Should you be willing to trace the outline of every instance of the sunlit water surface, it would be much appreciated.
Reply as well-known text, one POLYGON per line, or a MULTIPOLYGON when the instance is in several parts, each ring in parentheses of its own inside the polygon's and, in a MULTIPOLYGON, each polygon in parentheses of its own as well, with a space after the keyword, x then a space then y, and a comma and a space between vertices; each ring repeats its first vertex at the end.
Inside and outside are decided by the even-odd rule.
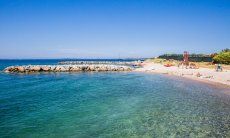
POLYGON ((230 90, 226 88, 215 87, 211 85, 201 83, 162 75, 139 73, 111 73, 113 72, 105 73, 101 72, 97 73, 52 73, 30 74, 6 74, 2 72, 0 75, 0 137, 99 137, 167 137, 171 136, 180 137, 230 137, 230 96, 223 93, 230 90))

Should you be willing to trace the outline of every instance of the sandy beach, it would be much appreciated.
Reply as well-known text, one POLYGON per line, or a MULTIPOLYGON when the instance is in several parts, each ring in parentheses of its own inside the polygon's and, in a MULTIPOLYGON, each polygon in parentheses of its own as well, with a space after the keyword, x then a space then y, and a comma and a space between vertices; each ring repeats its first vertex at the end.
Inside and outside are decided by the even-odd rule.
POLYGON ((183 77, 195 80, 202 81, 206 82, 219 84, 223 84, 229 87, 230 87, 230 70, 226 70, 225 68, 222 72, 217 72, 213 69, 203 68, 196 69, 192 69, 180 68, 176 66, 166 67, 164 65, 156 63, 149 62, 145 62, 142 64, 142 68, 139 68, 134 71, 138 71, 145 72, 158 73, 172 75, 183 77))

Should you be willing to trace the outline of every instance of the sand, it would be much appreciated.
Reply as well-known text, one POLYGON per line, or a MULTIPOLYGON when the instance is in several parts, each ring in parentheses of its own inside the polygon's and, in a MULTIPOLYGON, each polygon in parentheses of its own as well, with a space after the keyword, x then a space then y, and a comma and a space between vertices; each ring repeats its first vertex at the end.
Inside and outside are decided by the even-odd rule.
POLYGON ((145 62, 142 64, 142 68, 138 68, 134 70, 136 71, 145 72, 159 73, 163 74, 174 75, 191 79, 203 81, 209 82, 213 84, 222 84, 226 85, 230 87, 230 70, 224 70, 221 72, 217 72, 213 69, 204 68, 194 69, 188 69, 174 66, 168 67, 166 67, 161 64, 154 63, 150 62, 145 62))

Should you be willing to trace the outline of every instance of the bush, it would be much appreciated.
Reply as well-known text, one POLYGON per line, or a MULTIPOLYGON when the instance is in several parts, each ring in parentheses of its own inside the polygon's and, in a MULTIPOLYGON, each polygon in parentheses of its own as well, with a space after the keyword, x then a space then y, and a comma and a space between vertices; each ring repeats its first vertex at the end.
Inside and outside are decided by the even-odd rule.
POLYGON ((224 51, 223 51, 218 54, 215 56, 213 58, 214 63, 228 64, 229 66, 230 62, 230 51, 228 50, 224 51))

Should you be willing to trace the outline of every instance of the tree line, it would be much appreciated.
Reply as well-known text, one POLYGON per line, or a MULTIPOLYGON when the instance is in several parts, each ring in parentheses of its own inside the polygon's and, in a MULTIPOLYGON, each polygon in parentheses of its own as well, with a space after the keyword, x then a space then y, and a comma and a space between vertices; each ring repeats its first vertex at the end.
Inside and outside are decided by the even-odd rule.
MULTIPOLYGON (((230 64, 230 49, 227 48, 218 53, 206 54, 190 54, 189 57, 189 61, 196 62, 209 62, 225 64, 230 64)), ((178 60, 182 61, 183 59, 183 54, 165 54, 161 55, 157 58, 168 59, 166 60, 171 59, 178 60)))

